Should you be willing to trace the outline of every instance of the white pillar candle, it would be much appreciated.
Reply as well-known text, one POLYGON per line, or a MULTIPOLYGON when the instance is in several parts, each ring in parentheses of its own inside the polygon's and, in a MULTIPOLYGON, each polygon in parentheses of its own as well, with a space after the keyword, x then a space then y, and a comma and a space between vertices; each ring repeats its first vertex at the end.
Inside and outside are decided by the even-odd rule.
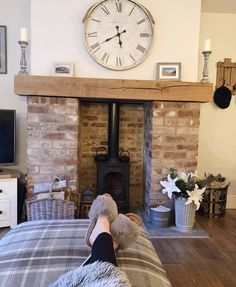
POLYGON ((20 32, 20 41, 28 42, 28 35, 27 28, 23 27, 21 27, 20 32))
POLYGON ((211 39, 205 39, 204 46, 204 51, 211 51, 211 39))

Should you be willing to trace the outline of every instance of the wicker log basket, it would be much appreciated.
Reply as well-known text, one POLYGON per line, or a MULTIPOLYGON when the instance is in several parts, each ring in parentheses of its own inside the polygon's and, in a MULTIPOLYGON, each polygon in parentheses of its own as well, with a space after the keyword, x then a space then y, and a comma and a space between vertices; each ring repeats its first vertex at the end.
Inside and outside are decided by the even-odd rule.
MULTIPOLYGON (((52 198, 52 193, 54 184, 60 180, 58 178, 54 178, 49 191, 49 195, 47 199, 41 199, 31 200, 26 202, 27 214, 28 221, 37 220, 48 219, 74 219, 74 213, 75 207, 73 202, 67 200, 57 199, 52 198)), ((66 189, 68 190, 68 186, 66 189)))

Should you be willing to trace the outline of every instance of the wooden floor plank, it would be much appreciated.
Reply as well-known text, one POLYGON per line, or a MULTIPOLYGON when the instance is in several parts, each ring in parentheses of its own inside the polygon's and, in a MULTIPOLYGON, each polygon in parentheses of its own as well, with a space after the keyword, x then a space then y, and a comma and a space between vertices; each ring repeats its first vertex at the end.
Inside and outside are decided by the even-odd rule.
POLYGON ((173 287, 183 286, 224 287, 236 287, 236 210, 227 210, 226 215, 222 218, 208 218, 197 215, 196 220, 199 225, 208 232, 209 238, 179 239, 153 239, 153 244, 163 263, 173 287))
POLYGON ((232 249, 236 250, 236 232, 235 234, 236 225, 235 228, 232 224, 232 228, 227 227, 227 226, 224 222, 220 222, 220 223, 216 225, 216 230, 220 233, 224 233, 224 235, 227 239, 232 245, 233 246, 232 249))
POLYGON ((182 265, 183 264, 164 264, 164 267, 166 271, 170 281, 173 286, 174 287, 194 287, 196 286, 191 279, 189 275, 185 270, 182 265))
POLYGON ((236 247, 235 244, 230 241, 228 235, 227 237, 228 233, 224 231, 226 230, 223 227, 222 229, 217 226, 217 222, 214 224, 211 219, 209 219, 209 223, 204 225, 200 224, 208 233, 211 239, 212 238, 213 238, 215 243, 218 248, 222 251, 222 250, 231 251, 235 250, 236 247))
POLYGON ((155 240, 154 239, 153 244, 156 250, 158 250, 158 254, 163 264, 175 264, 180 263, 180 261, 177 255, 171 246, 171 241, 168 239, 164 240, 155 240))
POLYGON ((217 277, 211 271, 206 264, 201 256, 195 249, 194 244, 191 243, 191 240, 187 239, 183 240, 179 239, 174 241, 172 241, 172 247, 176 253, 180 260, 184 268, 187 273, 191 278, 194 284, 198 286, 215 287, 223 287, 223 286, 217 277))
POLYGON ((219 279, 223 286, 227 286, 231 287, 232 286, 236 286, 236 276, 235 269, 232 264, 226 261, 227 260, 223 261, 218 259, 216 260, 207 260, 205 261, 208 267, 219 279))
POLYGON ((193 247, 200 256, 204 259, 222 259, 224 258, 224 254, 218 249, 216 245, 212 239, 204 239, 200 240, 196 239, 190 239, 190 241, 193 247))
POLYGON ((196 286, 213 287, 224 287, 224 286, 220 281, 218 277, 214 275, 209 268, 206 263, 203 264, 199 263, 193 262, 191 263, 184 263, 183 266, 186 271, 189 275, 193 282, 196 286))
POLYGON ((235 273, 236 271, 236 251, 226 251, 224 254, 227 259, 233 264, 234 264, 235 268, 235 273))
POLYGON ((203 261, 201 257, 196 251, 193 247, 190 240, 188 239, 172 239, 171 242, 171 246, 174 250, 180 260, 181 263, 192 263, 193 261, 196 263, 203 263, 203 261))

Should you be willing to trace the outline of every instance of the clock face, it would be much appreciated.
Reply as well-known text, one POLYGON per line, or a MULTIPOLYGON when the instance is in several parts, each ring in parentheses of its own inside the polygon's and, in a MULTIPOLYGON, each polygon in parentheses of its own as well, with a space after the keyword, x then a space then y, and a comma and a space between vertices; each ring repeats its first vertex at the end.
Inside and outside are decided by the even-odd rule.
POLYGON ((150 50, 153 38, 153 21, 148 11, 142 6, 135 1, 127 0, 103 0, 92 6, 84 18, 85 38, 86 47, 89 53, 94 59, 96 61, 107 68, 115 70, 124 70, 132 68, 141 63, 146 57, 150 50))

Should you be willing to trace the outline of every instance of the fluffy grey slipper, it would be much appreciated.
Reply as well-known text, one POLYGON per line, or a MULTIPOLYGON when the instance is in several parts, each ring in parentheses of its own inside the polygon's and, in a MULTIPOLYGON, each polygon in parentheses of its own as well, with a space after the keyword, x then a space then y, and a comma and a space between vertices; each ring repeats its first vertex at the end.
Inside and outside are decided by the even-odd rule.
POLYGON ((114 241, 118 244, 118 249, 125 249, 129 247, 132 243, 136 241, 136 240, 140 234, 141 230, 137 223, 136 223, 126 216, 122 214, 118 214, 115 219, 111 224, 110 228, 112 237, 114 241))
POLYGON ((118 214, 118 211, 116 203, 113 199, 110 194, 105 193, 105 194, 97 196, 97 197, 93 202, 89 211, 88 216, 90 220, 92 220, 97 219, 99 215, 103 215, 107 217, 110 223, 111 222, 113 221, 118 214))
POLYGON ((89 211, 88 216, 90 220, 90 224, 87 231, 86 236, 86 242, 91 248, 91 244, 89 240, 94 227, 96 223, 97 219, 99 215, 103 215, 107 217, 110 223, 113 221, 118 214, 118 211, 117 206, 115 202, 110 195, 110 194, 105 193, 107 194, 100 195, 94 200, 89 211))

